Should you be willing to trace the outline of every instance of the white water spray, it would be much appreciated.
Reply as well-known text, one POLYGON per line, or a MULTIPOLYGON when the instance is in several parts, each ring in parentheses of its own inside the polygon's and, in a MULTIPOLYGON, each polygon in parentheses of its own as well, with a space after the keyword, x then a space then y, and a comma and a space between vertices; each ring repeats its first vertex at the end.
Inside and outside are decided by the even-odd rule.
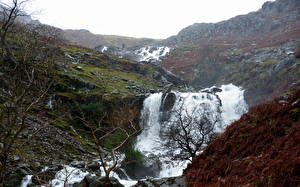
MULTIPOLYGON (((197 109, 197 115, 201 114, 204 115, 204 112, 209 113, 209 117, 212 121, 217 118, 221 118, 214 130, 216 132, 220 132, 224 131, 225 127, 235 120, 239 119, 242 114, 246 112, 248 107, 244 100, 243 91, 241 88, 231 85, 225 85, 221 87, 222 92, 217 93, 218 97, 212 94, 202 92, 196 93, 175 93, 176 99, 174 106, 175 109, 181 105, 185 111, 190 112, 197 109), (222 102, 219 102, 218 96, 222 102), (179 103, 183 101, 183 105, 179 103)), ((169 152, 163 144, 163 140, 160 135, 162 131, 167 130, 171 124, 167 123, 162 124, 160 118, 162 114, 160 110, 162 97, 162 93, 157 93, 149 96, 144 102, 144 107, 142 113, 141 120, 143 131, 137 138, 136 149, 142 152, 146 156, 153 154, 157 156, 162 163, 162 168, 158 177, 168 177, 181 175, 188 162, 187 161, 179 162, 172 161, 170 157, 165 153, 169 152)), ((202 116, 193 116, 196 118, 202 116)), ((174 119, 174 116, 169 117, 174 119)), ((177 149, 172 151, 178 151, 177 149)))

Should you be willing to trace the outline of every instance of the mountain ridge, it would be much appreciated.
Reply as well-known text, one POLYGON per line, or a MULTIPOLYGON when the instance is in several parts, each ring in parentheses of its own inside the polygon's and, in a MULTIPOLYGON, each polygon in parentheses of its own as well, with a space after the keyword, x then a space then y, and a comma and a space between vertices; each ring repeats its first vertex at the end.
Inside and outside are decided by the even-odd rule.
POLYGON ((129 47, 133 47, 147 45, 148 45, 161 40, 146 38, 139 38, 124 36, 113 35, 109 35, 95 34, 87 30, 83 29, 76 30, 72 29, 65 29, 67 30, 62 30, 63 36, 65 39, 70 41, 76 44, 91 48, 93 49, 99 46, 116 47, 122 47, 120 48, 129 47))
POLYGON ((273 2, 266 2, 258 11, 232 18, 215 24, 197 23, 184 29, 176 36, 171 37, 164 41, 166 45, 176 46, 174 50, 161 62, 162 66, 168 69, 185 80, 189 80, 194 87, 204 87, 232 83, 243 87, 246 91, 246 100, 250 105, 254 105, 263 101, 270 99, 295 85, 300 84, 296 77, 299 77, 299 60, 296 56, 297 49, 300 45, 300 9, 299 1, 295 0, 278 0, 273 2), (285 85, 283 89, 281 85, 285 85))

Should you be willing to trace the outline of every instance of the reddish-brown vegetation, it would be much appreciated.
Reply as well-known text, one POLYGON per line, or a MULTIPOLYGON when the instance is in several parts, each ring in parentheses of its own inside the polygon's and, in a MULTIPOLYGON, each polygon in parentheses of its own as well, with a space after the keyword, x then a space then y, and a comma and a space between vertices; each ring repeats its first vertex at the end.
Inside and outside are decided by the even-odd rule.
POLYGON ((227 128, 225 132, 216 139, 206 148, 204 152, 195 158, 192 163, 187 168, 184 173, 188 185, 191 186, 251 186, 268 186, 276 187, 287 186, 295 187, 300 186, 300 89, 287 97, 281 97, 271 101, 250 108, 249 112, 241 117, 241 119, 235 122, 227 128))
MULTIPOLYGON (((244 53, 263 48, 268 47, 274 47, 291 40, 300 38, 300 26, 298 25, 289 24, 289 26, 293 28, 285 32, 275 32, 262 35, 247 37, 241 39, 237 39, 233 36, 231 37, 227 36, 226 40, 215 40, 211 38, 203 39, 196 45, 192 48, 186 51, 173 51, 167 58, 162 61, 162 66, 170 70, 175 74, 180 76, 186 80, 190 80, 194 78, 194 74, 193 70, 197 68, 198 65, 202 65, 207 61, 223 62, 229 61, 228 59, 222 55, 222 52, 233 48, 240 49, 244 53), (183 71, 185 72, 184 77, 179 73, 183 71)), ((236 56, 236 54, 232 54, 228 56, 231 57, 236 56)))

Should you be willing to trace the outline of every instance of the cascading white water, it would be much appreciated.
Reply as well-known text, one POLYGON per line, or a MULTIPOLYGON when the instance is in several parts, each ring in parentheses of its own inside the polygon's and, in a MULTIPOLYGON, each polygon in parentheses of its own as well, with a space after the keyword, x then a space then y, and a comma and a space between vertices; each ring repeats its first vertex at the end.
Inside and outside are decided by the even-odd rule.
POLYGON ((160 146, 160 135, 159 137, 160 127, 159 118, 161 101, 162 97, 162 93, 157 93, 150 95, 144 102, 144 107, 141 116, 142 114, 141 120, 147 120, 142 122, 143 124, 144 122, 142 134, 137 137, 137 143, 136 145, 137 149, 144 153, 147 157, 152 152, 148 150, 154 150, 159 148, 160 146))
MULTIPOLYGON (((201 117, 201 113, 205 112, 209 114, 208 116, 212 121, 218 118, 220 119, 214 130, 220 132, 224 131, 225 127, 235 120, 239 119, 242 114, 246 112, 248 107, 244 100, 244 93, 242 89, 231 84, 229 85, 224 85, 220 88, 223 90, 215 95, 204 92, 194 93, 183 93, 175 92, 176 100, 173 109, 175 109, 182 106, 186 112, 192 114, 196 111, 193 117, 196 118, 201 117), (218 99, 217 96, 221 99, 221 104, 218 99)), ((137 138, 136 149, 142 152, 147 157, 153 155, 157 156, 162 164, 161 165, 161 170, 158 177, 165 177, 178 176, 182 174, 182 170, 186 167, 188 161, 177 161, 171 160, 170 156, 167 154, 169 150, 164 146, 161 145, 165 142, 161 136, 161 132, 168 130, 168 129, 172 123, 164 123, 160 120, 163 114, 161 110, 162 97, 163 93, 156 93, 151 95, 145 99, 141 117, 141 123, 143 130, 141 134, 137 138)), ((57 173, 54 180, 50 181, 53 186, 58 187, 63 186, 68 175, 68 182, 71 186, 75 183, 81 181, 88 173, 66 165, 62 170, 57 173)), ((118 179, 123 185, 128 186, 134 185, 137 182, 129 179, 131 178, 123 179, 120 178, 117 173, 112 172, 112 176, 118 179)), ((23 180, 21 186, 24 187, 31 183, 31 175, 27 175, 23 180)), ((171 119, 176 117, 171 115, 171 119)), ((171 150, 175 152, 179 150, 171 150)), ((121 156, 121 160, 125 159, 121 156)), ((102 170, 102 176, 104 173, 102 170)))
MULTIPOLYGON (((222 132, 228 124, 235 120, 239 119, 242 114, 246 112, 248 107, 244 100, 243 91, 241 88, 231 85, 225 85, 220 88, 223 90, 215 95, 203 92, 195 93, 175 93, 176 99, 173 109, 174 108, 181 106, 186 112, 192 114, 195 110, 197 115, 192 116, 196 118, 201 117, 201 115, 208 114, 209 120, 213 121, 218 118, 220 119, 214 129, 215 132, 222 132), (219 102, 218 96, 222 102, 219 102)), ((164 177, 177 176, 182 174, 182 170, 186 167, 187 161, 181 162, 176 162, 171 160, 167 153, 169 150, 163 145, 164 141, 161 136, 161 132, 169 129, 172 124, 170 123, 162 123, 160 119, 162 114, 161 107, 162 93, 156 93, 149 96, 144 102, 144 106, 141 117, 141 120, 143 131, 137 138, 136 149, 143 153, 146 157, 152 154, 156 155, 162 163, 162 167, 160 172, 159 177, 164 177)), ((175 118, 174 114, 171 114, 170 118, 175 118)), ((175 152, 179 150, 171 150, 175 152)))

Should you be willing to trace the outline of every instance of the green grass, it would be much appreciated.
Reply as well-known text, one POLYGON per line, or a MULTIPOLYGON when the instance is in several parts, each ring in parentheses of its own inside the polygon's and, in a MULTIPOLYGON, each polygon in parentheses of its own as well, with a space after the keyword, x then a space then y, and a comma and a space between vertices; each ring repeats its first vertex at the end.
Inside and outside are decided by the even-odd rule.
POLYGON ((278 59, 269 59, 265 61, 259 63, 260 66, 265 67, 272 66, 278 63, 278 59))

